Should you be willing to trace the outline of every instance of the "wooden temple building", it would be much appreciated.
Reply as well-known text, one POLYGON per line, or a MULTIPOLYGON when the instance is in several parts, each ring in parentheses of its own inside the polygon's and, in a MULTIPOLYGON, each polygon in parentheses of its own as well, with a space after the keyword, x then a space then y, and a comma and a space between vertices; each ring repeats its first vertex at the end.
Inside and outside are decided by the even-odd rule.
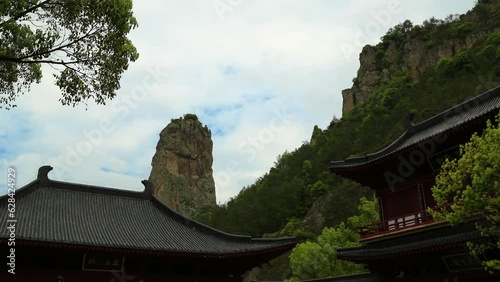
POLYGON ((168 208, 152 194, 152 183, 143 180, 145 190, 141 192, 114 189, 50 180, 48 174, 52 167, 44 166, 39 169, 38 178, 15 192, 15 217, 10 217, 8 195, 0 197, 0 221, 3 226, 0 230, 0 250, 2 261, 0 268, 0 281, 47 282, 100 282, 211 281, 241 281, 244 273, 295 247, 295 240, 291 238, 273 239, 262 239, 224 233, 189 219, 168 208), (15 247, 9 244, 12 234, 5 226, 9 220, 15 220, 15 247), (12 258, 12 247, 14 251, 15 274, 10 273, 12 258))
MULTIPOLYGON (((381 222, 360 229, 362 246, 338 249, 337 258, 365 265, 373 275, 364 275, 360 281, 500 281, 500 275, 485 271, 479 260, 470 255, 465 243, 472 241, 484 240, 474 226, 474 221, 451 227, 447 222, 434 220, 426 209, 435 207, 431 189, 435 183, 435 178, 445 158, 458 156, 460 145, 469 141, 473 133, 481 133, 486 126, 486 120, 493 120, 499 111, 500 97, 500 87, 497 87, 418 124, 413 124, 410 116, 405 122, 405 132, 392 144, 378 152, 366 156, 346 159, 342 161, 332 161, 329 166, 331 172, 353 180, 373 189, 379 202, 381 222)), ((499 251, 492 251, 486 254, 489 258, 500 258, 499 251)), ((337 281, 351 281, 346 278, 337 281)))

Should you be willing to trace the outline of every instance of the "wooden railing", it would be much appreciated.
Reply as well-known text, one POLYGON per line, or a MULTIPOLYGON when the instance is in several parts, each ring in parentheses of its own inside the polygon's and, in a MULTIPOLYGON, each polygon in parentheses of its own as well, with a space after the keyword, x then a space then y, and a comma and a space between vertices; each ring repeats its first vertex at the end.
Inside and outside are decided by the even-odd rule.
POLYGON ((433 216, 424 210, 409 214, 408 214, 395 218, 388 219, 383 221, 380 221, 374 224, 362 227, 360 230, 361 239, 364 239, 380 235, 387 234, 406 229, 428 224, 434 222, 433 216))

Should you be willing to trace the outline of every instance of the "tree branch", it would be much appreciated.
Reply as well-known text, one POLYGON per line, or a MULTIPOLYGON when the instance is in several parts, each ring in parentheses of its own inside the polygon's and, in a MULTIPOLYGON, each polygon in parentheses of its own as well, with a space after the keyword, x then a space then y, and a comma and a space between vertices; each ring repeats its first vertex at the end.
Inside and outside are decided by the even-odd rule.
POLYGON ((18 63, 34 64, 35 63, 44 63, 62 65, 73 64, 77 64, 86 62, 90 61, 89 59, 83 60, 66 61, 42 60, 26 60, 19 58, 14 58, 0 55, 0 61, 4 61, 18 63))
POLYGON ((72 66, 65 63, 63 65, 67 68, 71 69, 72 70, 77 73, 78 73, 83 77, 88 78, 88 75, 85 73, 73 67, 72 66))
POLYGON ((15 21, 32 12, 38 9, 39 8, 43 7, 43 6, 53 0, 45 0, 25 10, 13 17, 1 23, 0 22, 0 27, 9 22, 14 21, 15 21))
MULTIPOLYGON (((81 41, 84 39, 89 37, 95 34, 98 30, 95 30, 95 31, 88 33, 85 35, 73 41, 63 45, 59 45, 58 47, 42 52, 30 54, 19 58, 18 59, 22 60, 33 57, 38 56, 40 56, 48 54, 61 50, 65 48, 81 41)), ((0 55, 0 59, 1 61, 1 57, 0 55)))

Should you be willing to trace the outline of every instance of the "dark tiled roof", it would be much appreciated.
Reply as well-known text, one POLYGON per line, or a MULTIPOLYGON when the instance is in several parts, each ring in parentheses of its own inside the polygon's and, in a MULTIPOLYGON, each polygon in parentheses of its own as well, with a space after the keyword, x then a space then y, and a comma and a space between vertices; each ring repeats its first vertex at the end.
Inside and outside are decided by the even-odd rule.
POLYGON ((302 282, 379 282, 384 281, 382 276, 379 275, 374 273, 363 273, 365 274, 360 274, 345 276, 330 278, 319 279, 313 280, 305 280, 302 282))
POLYGON ((398 256, 411 255, 419 253, 423 253, 438 249, 455 248, 464 248, 466 242, 481 238, 480 233, 475 229, 473 223, 463 225, 454 227, 446 226, 433 230, 385 240, 380 242, 367 244, 363 246, 339 249, 337 251, 337 258, 356 261, 379 260, 385 258, 390 258, 398 256))
MULTIPOLYGON (((183 254, 225 256, 231 256, 254 253, 286 252, 296 244, 294 238, 270 239, 262 239, 224 233, 191 220, 175 212, 151 195, 152 187, 145 181, 145 192, 136 192, 48 180, 47 174, 51 167, 42 167, 37 180, 16 191, 16 241, 40 242, 136 250, 183 254)), ((0 197, 0 222, 7 222, 7 195, 0 197)), ((0 239, 8 238, 9 234, 7 228, 1 228, 0 239)))
POLYGON ((500 103, 500 86, 468 100, 449 109, 414 126, 410 121, 405 122, 406 131, 395 141, 392 144, 378 152, 361 157, 349 158, 342 161, 332 161, 329 166, 332 171, 338 168, 342 168, 353 167, 374 162, 392 154, 410 147, 430 138, 437 136, 462 125, 491 113, 498 111, 498 106, 500 103))

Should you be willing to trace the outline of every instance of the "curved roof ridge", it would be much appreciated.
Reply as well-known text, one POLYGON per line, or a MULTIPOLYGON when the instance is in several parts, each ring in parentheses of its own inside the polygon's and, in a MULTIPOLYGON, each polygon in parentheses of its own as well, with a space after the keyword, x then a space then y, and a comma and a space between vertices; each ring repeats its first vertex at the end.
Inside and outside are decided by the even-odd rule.
POLYGON ((249 235, 245 235, 229 233, 212 227, 202 223, 189 218, 174 210, 169 207, 158 199, 157 197, 153 196, 152 199, 154 199, 157 204, 161 206, 161 208, 165 209, 171 214, 176 217, 176 219, 182 220, 185 224, 190 225, 194 225, 201 228, 205 231, 207 231, 213 234, 214 233, 224 236, 229 239, 237 239, 235 240, 244 239, 250 241, 276 242, 283 242, 288 240, 295 241, 295 238, 290 237, 278 238, 254 238, 249 235))
POLYGON ((363 160, 363 161, 367 161, 372 157, 376 157, 383 154, 384 152, 389 150, 398 146, 402 143, 410 136, 413 135, 407 130, 405 130, 399 137, 386 147, 376 152, 364 155, 359 157, 347 158, 341 161, 332 161, 330 162, 330 166, 334 166, 337 164, 346 164, 350 162, 356 163, 357 162, 363 160))
MULTIPOLYGON (((36 179, 32 181, 19 188, 16 187, 15 190, 15 197, 18 198, 22 197, 24 195, 28 194, 33 191, 33 189, 39 186, 39 181, 40 180, 36 179)), ((8 192, 7 194, 3 195, 0 195, 0 202, 9 197, 10 197, 8 192)))
POLYGON ((142 191, 127 190, 118 188, 106 187, 99 186, 95 185, 81 184, 77 183, 54 180, 50 180, 49 185, 40 186, 40 188, 49 187, 53 189, 57 189, 62 190, 88 193, 108 195, 115 196, 144 199, 148 199, 144 195, 144 190, 142 191))
POLYGON ((221 235, 228 239, 239 240, 244 240, 249 242, 253 241, 266 242, 286 242, 284 241, 296 242, 295 238, 291 237, 275 238, 255 238, 249 235, 237 234, 226 232, 212 227, 205 224, 192 219, 174 210, 167 205, 161 201, 155 196, 153 195, 152 199, 160 208, 169 213, 176 219, 181 222, 189 226, 199 227, 203 231, 213 234, 221 235))
POLYGON ((335 161, 330 161, 329 166, 331 169, 339 167, 349 167, 364 164, 381 158, 416 144, 424 140, 431 138, 451 129, 455 126, 459 126, 473 119, 478 118, 495 109, 500 102, 500 85, 477 96, 473 97, 423 121, 417 124, 412 124, 409 120, 405 120, 405 126, 406 130, 396 140, 386 147, 378 151, 361 157, 347 158, 343 160, 335 161), (440 123, 444 125, 437 129, 432 131, 432 127, 439 127, 440 123), (472 114, 467 115, 468 111, 472 114))
MULTIPOLYGON (((50 179, 47 174, 54 168, 52 166, 46 165, 39 168, 38 173, 37 179, 32 182, 38 182, 40 188, 45 187, 50 187, 52 188, 70 191, 86 192, 98 194, 111 195, 124 197, 137 198, 148 199, 152 191, 152 187, 147 187, 151 185, 144 181, 142 182, 144 186, 144 191, 137 191, 122 189, 114 187, 107 187, 95 185, 70 182, 50 179)), ((24 189, 25 187, 20 188, 24 189)))
POLYGON ((468 110, 473 107, 465 106, 472 102, 474 103, 474 108, 482 104, 486 103, 495 98, 495 94, 500 96, 500 86, 496 87, 491 89, 479 95, 470 98, 458 104, 427 119, 413 126, 415 127, 416 131, 420 131, 423 129, 436 124, 443 120, 441 118, 445 120, 458 115, 462 113, 464 109, 468 110))

